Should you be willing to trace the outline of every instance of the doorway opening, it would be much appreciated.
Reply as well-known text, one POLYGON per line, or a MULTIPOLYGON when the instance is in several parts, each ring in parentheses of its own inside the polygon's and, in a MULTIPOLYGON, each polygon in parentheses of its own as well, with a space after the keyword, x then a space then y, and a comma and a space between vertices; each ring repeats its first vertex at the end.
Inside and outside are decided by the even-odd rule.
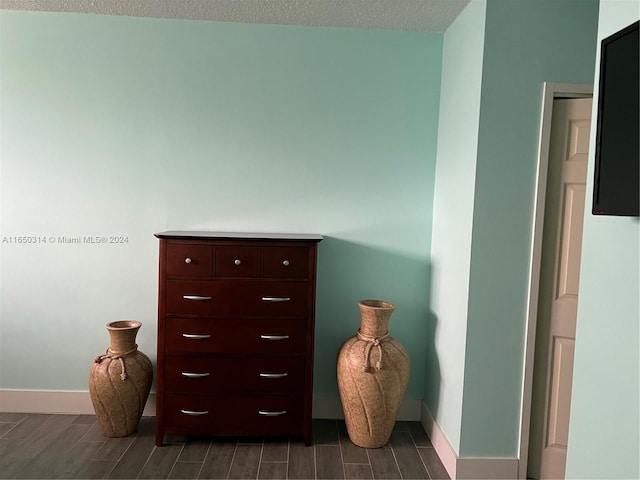
POLYGON ((570 299, 577 303, 577 285, 584 205, 584 182, 581 187, 579 182, 586 180, 586 167, 590 128, 592 86, 568 84, 545 83, 543 95, 531 260, 528 302, 527 333, 526 337, 519 458, 519 478, 526 479, 528 471, 540 479, 540 455, 547 445, 545 475, 551 475, 548 465, 555 465, 553 475, 557 476, 558 468, 564 469, 562 450, 566 451, 566 431, 568 421, 573 354, 573 340, 569 332, 551 328, 549 318, 538 319, 550 311, 567 310, 570 299), (560 102, 559 99, 588 99, 588 105, 566 107, 569 102, 560 102), (547 343, 537 350, 548 358, 546 362, 536 361, 536 336, 539 343, 547 343), (565 126, 553 125, 555 111, 556 124, 560 116, 564 115, 565 126), (574 234, 563 235, 573 223, 574 234), (553 299, 559 298, 560 302, 554 305, 553 299), (574 177, 577 171, 583 180, 574 177))

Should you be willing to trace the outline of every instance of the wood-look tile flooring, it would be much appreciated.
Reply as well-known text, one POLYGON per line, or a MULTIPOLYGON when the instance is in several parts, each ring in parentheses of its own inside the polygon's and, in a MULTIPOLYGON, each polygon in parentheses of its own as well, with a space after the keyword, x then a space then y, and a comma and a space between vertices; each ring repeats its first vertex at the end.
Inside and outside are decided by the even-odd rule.
POLYGON ((445 479, 449 478, 419 422, 398 422, 387 446, 377 449, 363 449, 350 442, 343 420, 314 420, 313 446, 305 446, 301 439, 222 439, 179 437, 166 437, 167 444, 161 447, 154 445, 154 417, 142 417, 137 434, 122 438, 107 438, 102 435, 93 415, 63 415, 0 413, 0 479, 47 479, 60 478, 101 479, 342 479, 445 479))

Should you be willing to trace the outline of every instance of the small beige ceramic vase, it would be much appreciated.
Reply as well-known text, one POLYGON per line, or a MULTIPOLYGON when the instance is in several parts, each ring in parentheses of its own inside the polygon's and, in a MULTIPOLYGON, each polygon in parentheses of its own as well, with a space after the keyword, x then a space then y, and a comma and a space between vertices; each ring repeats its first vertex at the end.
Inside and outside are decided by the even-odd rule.
POLYGON ((390 438, 408 383, 410 367, 410 359, 404 347, 396 340, 389 336, 388 323, 394 308, 393 304, 377 300, 361 300, 358 304, 361 316, 361 325, 357 335, 346 340, 339 352, 337 363, 338 386, 349 437, 354 444, 366 448, 376 448, 384 446, 390 438))
POLYGON ((121 437, 129 435, 136 431, 148 397, 153 377, 153 369, 150 359, 143 353, 138 350, 135 341, 141 322, 125 320, 108 323, 106 327, 110 336, 110 345, 104 354, 96 357, 91 369, 89 379, 89 391, 100 429, 105 437, 121 437))

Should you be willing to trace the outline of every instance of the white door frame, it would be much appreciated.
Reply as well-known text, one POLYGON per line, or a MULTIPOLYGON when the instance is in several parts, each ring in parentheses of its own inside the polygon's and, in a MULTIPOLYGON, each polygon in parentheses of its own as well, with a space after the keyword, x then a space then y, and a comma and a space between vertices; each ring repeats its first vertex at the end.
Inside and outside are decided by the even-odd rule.
POLYGON ((542 247, 548 166, 549 159, 551 123, 554 98, 588 98, 593 96, 593 85, 550 83, 544 82, 536 180, 530 264, 527 321, 523 379, 520 433, 518 478, 524 480, 527 473, 531 409, 535 344, 536 335, 542 247))

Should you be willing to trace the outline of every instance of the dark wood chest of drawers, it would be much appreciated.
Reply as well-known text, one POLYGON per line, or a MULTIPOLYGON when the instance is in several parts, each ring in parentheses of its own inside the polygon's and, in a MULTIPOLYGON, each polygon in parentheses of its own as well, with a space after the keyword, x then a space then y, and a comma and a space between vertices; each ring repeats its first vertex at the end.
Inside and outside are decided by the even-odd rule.
POLYGON ((158 320, 156 444, 161 445, 166 434, 189 435, 240 436, 301 435, 308 445, 311 441, 311 427, 316 262, 317 243, 323 238, 318 235, 215 233, 210 232, 164 232, 155 235, 160 239, 158 320))

